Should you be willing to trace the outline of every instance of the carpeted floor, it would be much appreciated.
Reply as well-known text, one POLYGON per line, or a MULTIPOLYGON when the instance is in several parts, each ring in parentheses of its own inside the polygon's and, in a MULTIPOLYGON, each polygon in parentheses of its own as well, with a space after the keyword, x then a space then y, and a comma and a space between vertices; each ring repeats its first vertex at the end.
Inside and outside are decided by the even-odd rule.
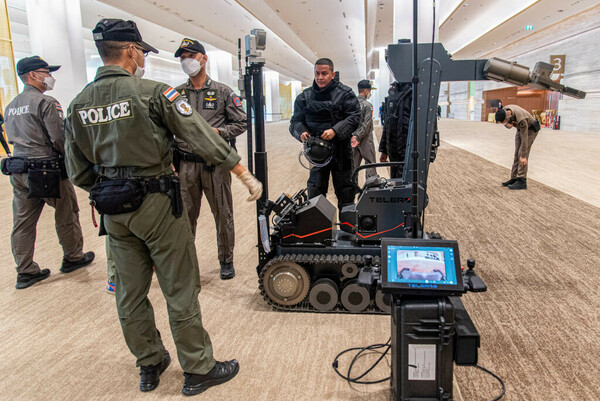
MULTIPOLYGON (((478 271, 490 288, 486 294, 468 294, 462 299, 483 337, 479 363, 500 375, 507 382, 507 400, 600 400, 599 344, 600 276, 596 272, 600 264, 600 209, 531 180, 528 191, 509 191, 498 184, 507 176, 507 169, 444 143, 431 169, 426 229, 459 240, 461 259, 476 258, 478 271)), ((0 375, 0 400, 89 400, 180 399, 183 376, 176 359, 162 376, 160 387, 149 395, 138 392, 139 374, 121 336, 113 297, 105 292, 106 273, 103 238, 97 237, 92 223, 86 193, 78 191, 86 250, 95 250, 98 258, 91 266, 66 276, 58 272, 62 256, 53 226, 52 209, 46 208, 38 225, 36 261, 52 270, 51 278, 22 292, 14 289, 16 275, 10 251, 11 209, 11 188, 7 177, 0 175, 0 239, 5 256, 0 267, 0 375)), ((245 189, 234 178, 237 277, 230 281, 219 280, 214 225, 208 207, 203 208, 196 241, 203 286, 200 298, 205 326, 211 335, 217 359, 238 358, 242 370, 232 382, 209 390, 196 399, 222 400, 390 400, 388 383, 371 386, 350 386, 333 372, 330 362, 344 348, 386 341, 390 334, 390 318, 378 316, 300 314, 274 312, 264 304, 256 289, 255 205, 245 202, 245 189)), ((298 144, 288 135, 286 123, 267 125, 270 181, 269 194, 272 200, 282 192, 293 192, 304 185, 307 174, 297 163, 298 144)), ((501 389, 493 379, 475 368, 455 369, 455 400, 491 400, 501 389)), ((149 294, 155 308, 156 321, 168 349, 175 355, 164 300, 155 281, 149 294)), ((387 362, 374 370, 372 379, 390 374, 387 362)), ((363 358, 359 367, 368 366, 376 354, 363 358)), ((245 155, 245 144, 241 140, 240 153, 245 155)), ((340 363, 347 367, 348 357, 340 363)))

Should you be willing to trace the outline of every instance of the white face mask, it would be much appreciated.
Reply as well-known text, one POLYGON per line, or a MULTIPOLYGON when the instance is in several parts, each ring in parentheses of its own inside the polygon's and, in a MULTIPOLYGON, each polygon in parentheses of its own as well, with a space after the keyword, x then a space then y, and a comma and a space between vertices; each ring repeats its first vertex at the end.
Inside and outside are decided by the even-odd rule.
POLYGON ((46 76, 43 81, 47 88, 47 90, 52 90, 54 87, 56 80, 55 78, 51 76, 46 76))
POLYGON ((181 61, 181 66, 184 73, 191 77, 195 76, 200 72, 202 67, 203 67, 203 64, 199 61, 193 58, 186 58, 181 61))
POLYGON ((56 80, 54 77, 50 76, 47 76, 42 79, 42 80, 35 78, 37 80, 44 83, 46 86, 46 90, 52 90, 54 87, 56 80))
MULTIPOLYGON (((133 76, 137 78, 141 78, 144 76, 145 72, 145 68, 139 66, 133 57, 132 58, 136 66, 136 70, 134 72, 133 76)), ((143 53, 140 52, 143 58, 144 57, 143 53)), ((139 53, 139 51, 136 47, 136 51, 138 51, 139 53)))

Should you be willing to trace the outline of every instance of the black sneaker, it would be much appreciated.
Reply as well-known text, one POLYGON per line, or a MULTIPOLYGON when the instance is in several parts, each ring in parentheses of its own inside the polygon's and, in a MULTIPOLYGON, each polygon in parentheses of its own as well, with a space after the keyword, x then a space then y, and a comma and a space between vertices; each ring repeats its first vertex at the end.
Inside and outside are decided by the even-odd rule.
POLYGON ((17 276, 16 289, 24 289, 29 287, 32 285, 49 277, 50 273, 50 269, 44 269, 39 272, 33 274, 19 273, 17 276))
POLYGON ((184 373, 185 380, 182 393, 189 396, 199 394, 205 391, 210 387, 225 383, 235 377, 239 371, 239 365, 238 361, 234 359, 234 360, 222 362, 217 362, 210 372, 204 375, 187 373, 184 373))
POLYGON ((63 259, 62 267, 59 270, 64 273, 69 273, 86 266, 90 264, 94 260, 95 256, 94 252, 86 252, 80 260, 71 262, 63 259))
POLYGON ((509 189, 512 190, 516 190, 527 189, 527 184, 526 179, 522 178, 518 178, 516 182, 508 186, 509 189))
POLYGON ((220 262, 220 276, 222 280, 232 279, 235 275, 235 270, 232 262, 220 262))
POLYGON ((157 365, 141 366, 140 369, 140 374, 141 378, 140 385, 140 390, 143 392, 148 392, 156 389, 159 384, 160 380, 160 376, 167 368, 170 364, 171 360, 169 352, 165 350, 165 355, 162 362, 157 365))
POLYGON ((502 183, 502 186, 508 187, 508 186, 513 184, 517 182, 517 179, 515 178, 511 178, 511 179, 507 181, 502 183))

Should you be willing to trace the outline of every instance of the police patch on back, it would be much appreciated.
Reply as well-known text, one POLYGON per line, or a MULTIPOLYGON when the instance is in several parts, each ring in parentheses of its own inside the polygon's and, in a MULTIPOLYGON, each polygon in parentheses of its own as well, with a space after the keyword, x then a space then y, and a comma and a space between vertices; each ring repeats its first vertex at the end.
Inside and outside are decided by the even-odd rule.
POLYGON ((193 111, 191 106, 188 102, 187 99, 181 98, 175 102, 175 104, 176 110, 181 114, 185 116, 187 116, 191 115, 193 111))
POLYGON ((81 123, 83 127, 109 123, 118 120, 132 118, 133 114, 131 106, 131 98, 104 106, 96 107, 91 107, 76 109, 76 111, 81 123))

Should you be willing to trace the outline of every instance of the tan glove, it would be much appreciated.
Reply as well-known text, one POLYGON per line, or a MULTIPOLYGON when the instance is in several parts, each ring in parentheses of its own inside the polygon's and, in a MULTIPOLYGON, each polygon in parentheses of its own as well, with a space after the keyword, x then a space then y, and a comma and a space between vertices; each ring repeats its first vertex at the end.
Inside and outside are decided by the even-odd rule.
POLYGON ((247 199, 247 201, 254 201, 260 198, 262 194, 263 187, 261 182, 256 179, 248 170, 244 171, 244 172, 237 176, 248 189, 251 195, 247 199))

